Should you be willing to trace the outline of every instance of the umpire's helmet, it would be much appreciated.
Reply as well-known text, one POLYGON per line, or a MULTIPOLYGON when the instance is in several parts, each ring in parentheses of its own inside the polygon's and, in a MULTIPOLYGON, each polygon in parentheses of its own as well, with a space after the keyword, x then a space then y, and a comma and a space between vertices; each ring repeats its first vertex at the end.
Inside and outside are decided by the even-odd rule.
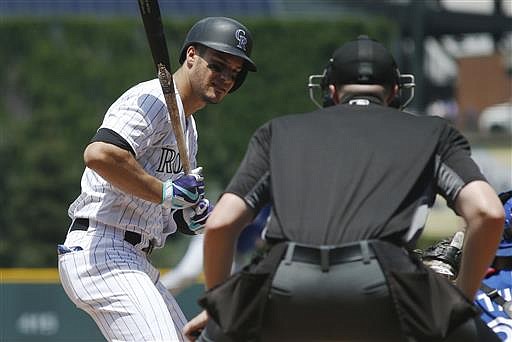
POLYGON ((334 84, 378 84, 390 86, 399 83, 399 74, 397 66, 393 57, 382 44, 368 37, 363 35, 352 41, 347 42, 334 52, 328 73, 329 81, 334 84))
POLYGON ((232 92, 239 88, 245 79, 248 71, 257 71, 255 63, 250 58, 253 42, 252 36, 250 32, 244 25, 233 19, 225 17, 208 17, 199 21, 191 27, 187 35, 182 48, 179 61, 181 64, 184 62, 187 48, 191 45, 198 43, 215 50, 242 58, 244 61, 244 66, 242 70, 238 75, 233 86, 229 92, 232 92))
MULTIPOLYGON (((390 104, 390 106, 402 109, 406 107, 412 100, 414 96, 414 76, 409 74, 401 74, 391 53, 379 42, 365 35, 361 35, 355 40, 350 41, 344 44, 335 51, 324 72, 325 74, 322 81, 321 88, 326 90, 329 84, 341 85, 344 84, 377 84, 389 87, 398 85, 400 93, 390 104), (411 92, 405 96, 401 95, 404 89, 408 89, 411 92)), ((324 103, 324 107, 334 104, 332 103, 324 103)))

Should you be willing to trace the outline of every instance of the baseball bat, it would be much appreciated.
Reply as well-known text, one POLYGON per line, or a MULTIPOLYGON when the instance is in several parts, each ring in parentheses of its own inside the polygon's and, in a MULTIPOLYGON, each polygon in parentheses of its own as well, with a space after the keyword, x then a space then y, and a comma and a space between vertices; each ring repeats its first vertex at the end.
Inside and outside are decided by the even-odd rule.
POLYGON ((156 67, 158 77, 169 113, 172 128, 176 138, 181 163, 185 174, 191 173, 190 166, 185 138, 176 101, 176 97, 174 84, 166 41, 164 33, 158 0, 138 0, 139 7, 154 63, 156 67))

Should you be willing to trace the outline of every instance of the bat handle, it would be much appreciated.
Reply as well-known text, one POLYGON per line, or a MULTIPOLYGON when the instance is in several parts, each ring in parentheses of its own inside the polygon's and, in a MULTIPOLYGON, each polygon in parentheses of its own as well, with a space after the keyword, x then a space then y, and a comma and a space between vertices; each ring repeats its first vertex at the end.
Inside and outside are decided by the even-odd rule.
POLYGON ((162 63, 158 63, 158 78, 160 82, 163 93, 171 121, 171 125, 175 135, 180 158, 185 174, 189 174, 191 170, 190 163, 188 157, 188 153, 178 107, 177 106, 173 80, 172 75, 162 63))
POLYGON ((164 95, 171 94, 175 94, 173 81, 172 79, 172 75, 162 63, 158 63, 158 78, 160 82, 164 95))

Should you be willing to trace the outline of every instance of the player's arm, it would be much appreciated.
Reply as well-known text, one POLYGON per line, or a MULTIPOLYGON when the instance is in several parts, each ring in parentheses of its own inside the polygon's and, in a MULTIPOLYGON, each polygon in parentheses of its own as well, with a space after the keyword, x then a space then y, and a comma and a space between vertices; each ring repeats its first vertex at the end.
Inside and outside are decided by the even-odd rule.
POLYGON ((140 165, 129 150, 122 145, 101 141, 94 141, 84 150, 84 161, 87 167, 93 170, 115 187, 124 192, 154 203, 160 203, 167 207, 179 209, 195 206, 198 202, 202 201, 204 196, 204 185, 203 178, 201 174, 201 168, 196 168, 188 175, 184 175, 174 180, 170 179, 163 182, 147 173, 140 165))
POLYGON ((457 211, 465 220, 467 225, 460 269, 456 282, 457 285, 469 299, 473 299, 487 270, 493 259, 502 234, 504 219, 504 214, 503 207, 496 194, 489 184, 483 181, 475 181, 468 184, 462 188, 455 202, 455 207, 457 211))
POLYGON ((84 161, 86 166, 97 173, 111 184, 124 192, 131 194, 148 201, 155 203, 162 203, 162 182, 158 179, 148 174, 140 165, 129 150, 117 146, 108 142, 95 141, 88 145, 84 152, 84 161))
POLYGON ((440 146, 438 151, 439 155, 437 184, 438 188, 450 207, 466 221, 466 232, 459 273, 456 282, 458 286, 468 298, 473 299, 488 267, 491 263, 496 251, 502 233, 504 220, 504 211, 501 202, 493 189, 482 175, 478 166, 471 158, 469 143, 459 132, 449 125, 445 125, 440 146))

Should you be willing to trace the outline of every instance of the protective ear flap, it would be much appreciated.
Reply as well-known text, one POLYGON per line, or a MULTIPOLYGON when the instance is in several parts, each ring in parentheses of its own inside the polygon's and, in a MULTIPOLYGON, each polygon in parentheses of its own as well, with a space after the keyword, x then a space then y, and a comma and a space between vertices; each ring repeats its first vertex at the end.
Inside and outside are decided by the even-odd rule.
POLYGON ((329 107, 335 105, 334 101, 331 96, 328 89, 330 84, 334 84, 333 75, 332 77, 333 70, 332 72, 333 64, 333 58, 330 58, 328 63, 324 71, 324 76, 321 80, 320 86, 321 86, 323 97, 323 101, 322 105, 325 109, 325 107, 329 107))
POLYGON ((395 80, 393 85, 391 86, 398 85, 399 89, 398 91, 393 98, 389 103, 389 106, 398 109, 400 109, 402 104, 402 88, 400 84, 400 72, 398 68, 399 67, 395 67, 395 80))
POLYGON ((235 82, 232 88, 230 89, 229 93, 231 93, 238 89, 241 86, 245 79, 247 75, 248 71, 248 69, 244 67, 238 74, 235 80, 235 82))

